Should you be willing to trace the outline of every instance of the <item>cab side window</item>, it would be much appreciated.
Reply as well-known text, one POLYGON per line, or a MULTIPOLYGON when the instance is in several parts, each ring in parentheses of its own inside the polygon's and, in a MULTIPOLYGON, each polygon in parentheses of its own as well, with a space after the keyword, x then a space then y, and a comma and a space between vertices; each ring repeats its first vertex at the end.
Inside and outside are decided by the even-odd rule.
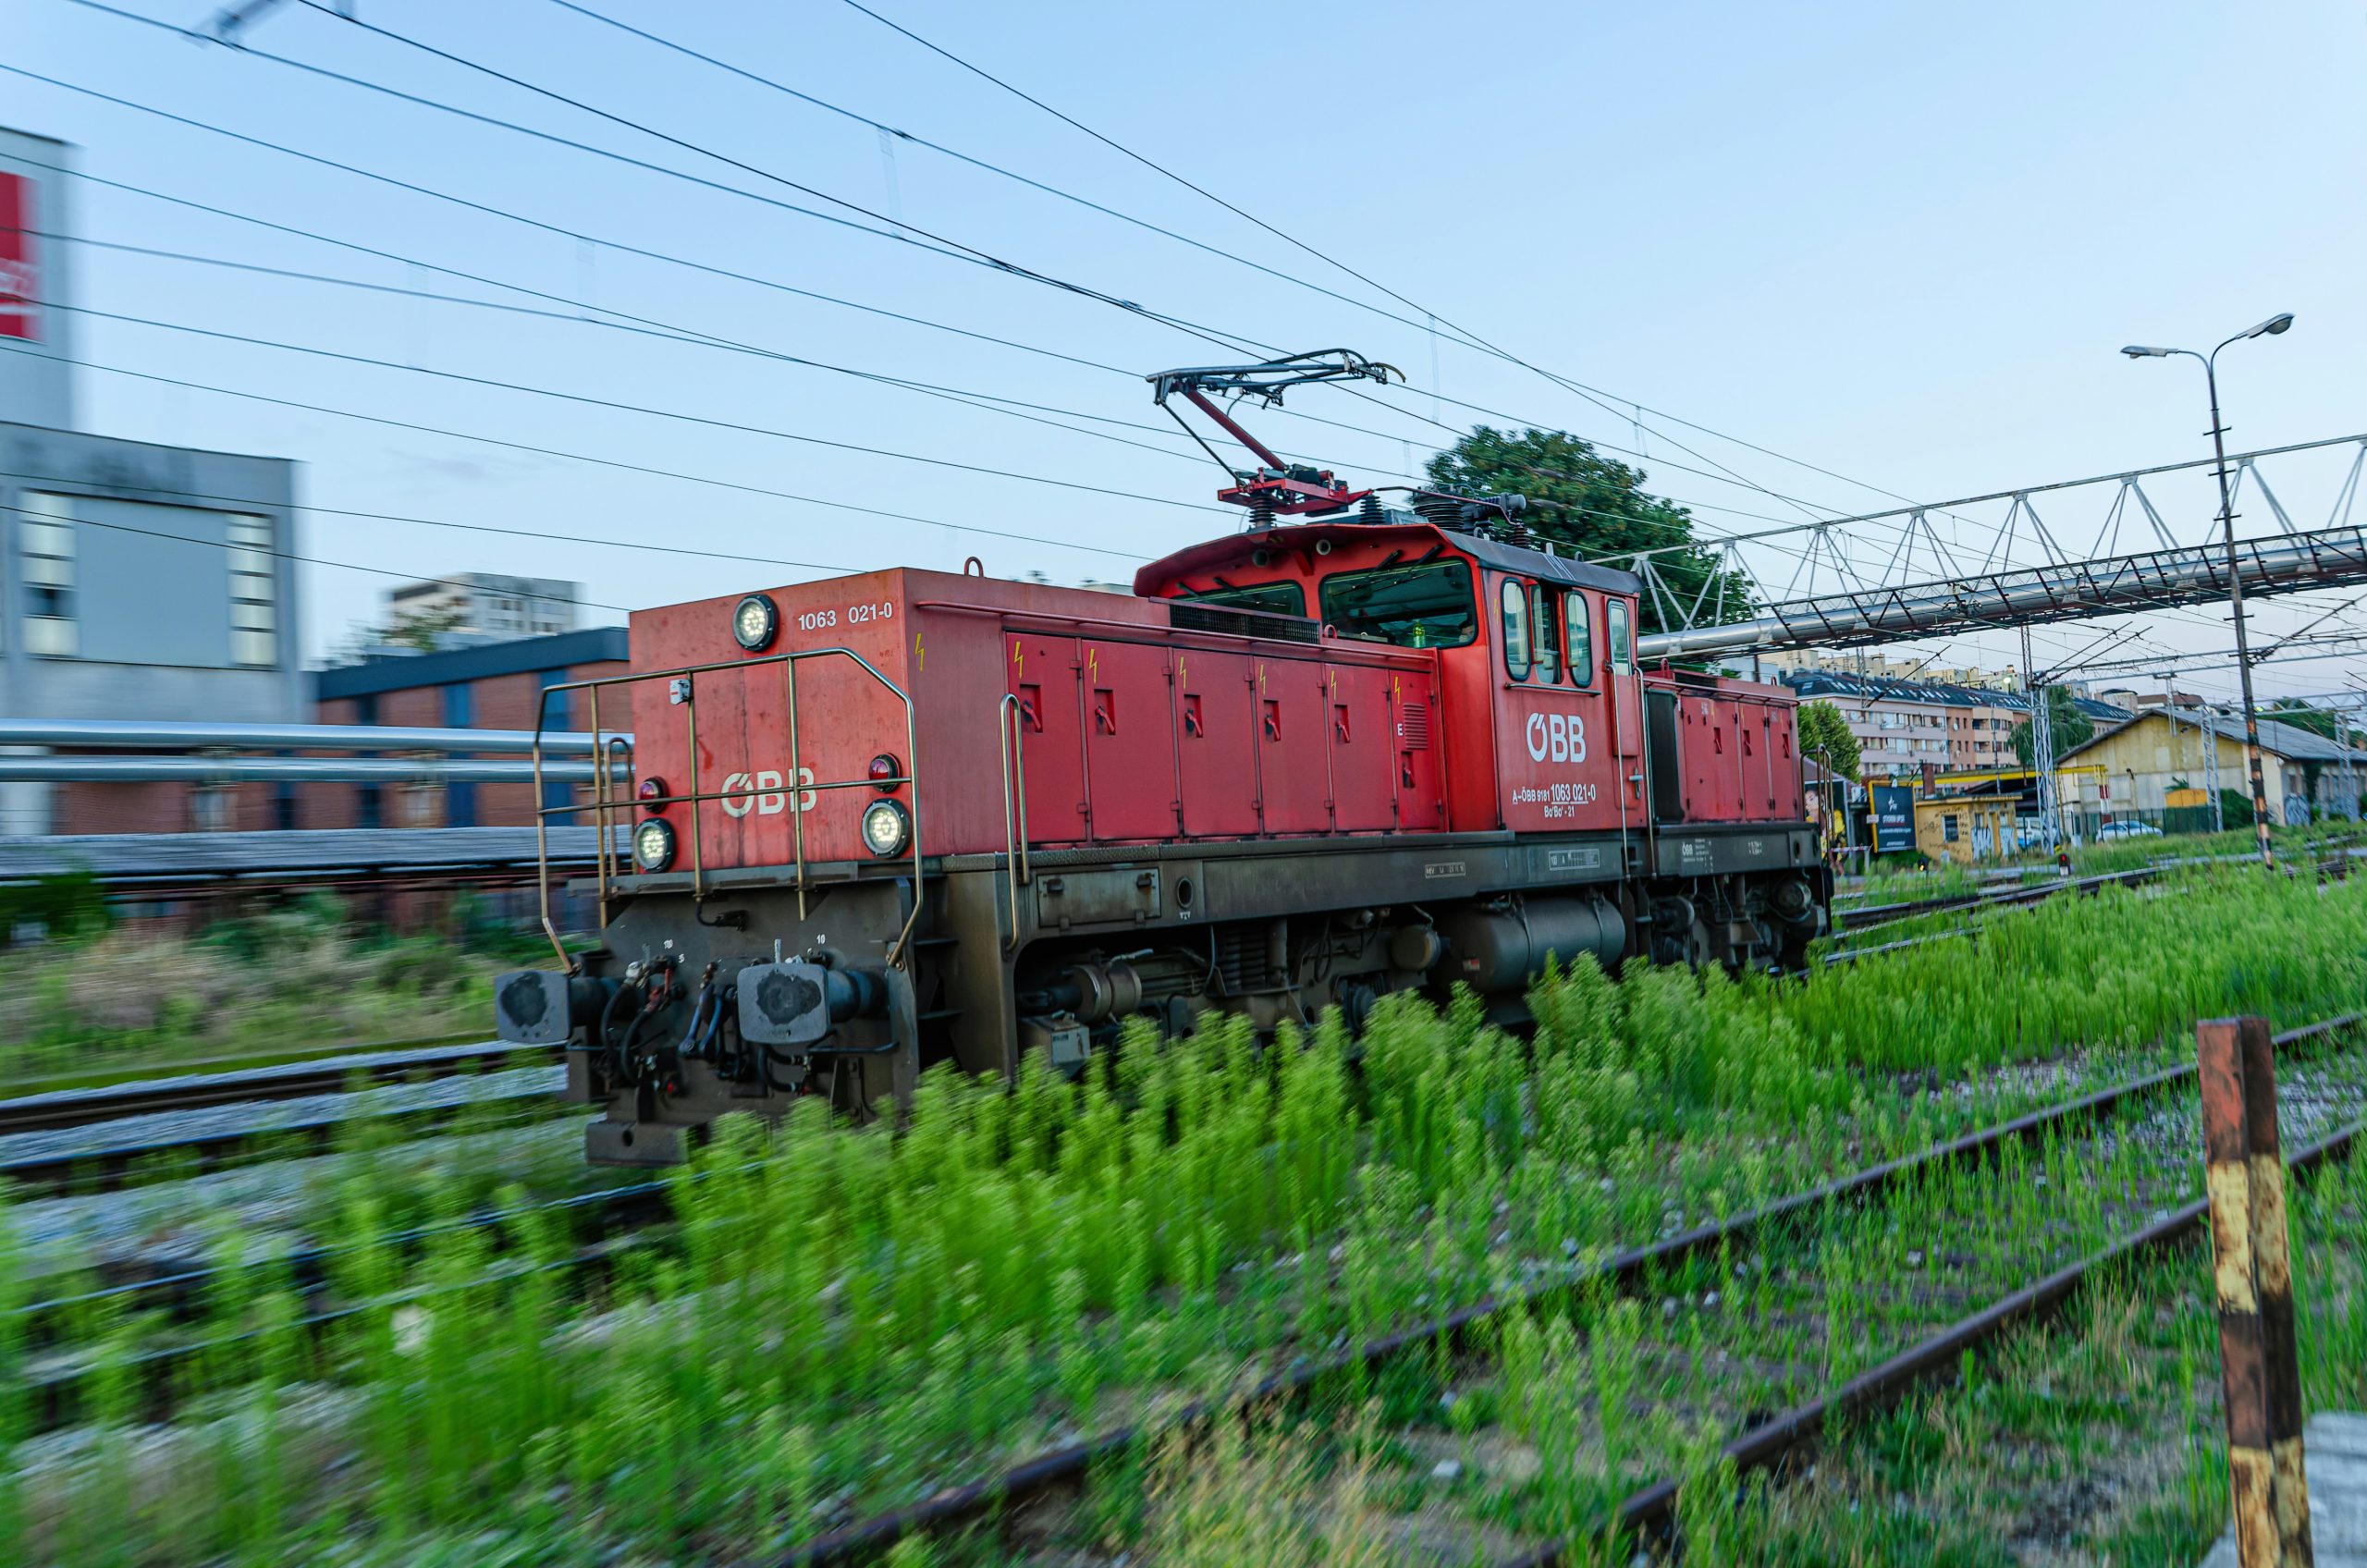
POLYGON ((1505 578, 1500 585, 1500 596, 1503 656, 1506 674, 1514 681, 1526 681, 1532 664, 1527 586, 1516 579, 1505 578))
POLYGON ((1567 662, 1571 683, 1579 687, 1591 687, 1594 680, 1592 623, 1588 606, 1583 592, 1570 589, 1564 595, 1567 649, 1567 662))
POLYGON ((1563 680, 1560 647, 1557 633, 1554 595, 1541 585, 1532 584, 1528 587, 1534 663, 1533 680, 1559 685, 1563 680))
POLYGON ((1606 598, 1606 614, 1608 654, 1613 675, 1624 676, 1633 674, 1629 603, 1622 597, 1606 598))

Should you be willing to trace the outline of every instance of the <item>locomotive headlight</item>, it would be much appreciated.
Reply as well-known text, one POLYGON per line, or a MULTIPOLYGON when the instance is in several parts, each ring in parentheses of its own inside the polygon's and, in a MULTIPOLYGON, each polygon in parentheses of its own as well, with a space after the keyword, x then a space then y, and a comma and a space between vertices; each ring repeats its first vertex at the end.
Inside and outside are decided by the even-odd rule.
POLYGON ((764 594, 753 594, 742 598, 731 616, 734 638, 743 650, 753 653, 762 652, 772 644, 779 629, 779 611, 773 600, 764 594))
POLYGON ((676 851, 676 835, 670 824, 663 819, 652 817, 640 823, 633 833, 633 856, 638 868, 646 873, 663 872, 672 864, 676 851))
POLYGON ((878 858, 890 858, 905 851, 911 842, 911 819, 902 805, 892 800, 877 800, 867 807, 861 819, 862 833, 867 848, 878 858))

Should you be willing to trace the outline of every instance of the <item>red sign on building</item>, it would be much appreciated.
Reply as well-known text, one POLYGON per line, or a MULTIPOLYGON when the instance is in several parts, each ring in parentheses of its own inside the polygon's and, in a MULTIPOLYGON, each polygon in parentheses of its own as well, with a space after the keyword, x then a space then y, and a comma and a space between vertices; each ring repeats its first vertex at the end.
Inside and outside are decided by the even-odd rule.
POLYGON ((0 172, 0 337, 37 339, 37 276, 34 227, 34 182, 17 174, 0 172))

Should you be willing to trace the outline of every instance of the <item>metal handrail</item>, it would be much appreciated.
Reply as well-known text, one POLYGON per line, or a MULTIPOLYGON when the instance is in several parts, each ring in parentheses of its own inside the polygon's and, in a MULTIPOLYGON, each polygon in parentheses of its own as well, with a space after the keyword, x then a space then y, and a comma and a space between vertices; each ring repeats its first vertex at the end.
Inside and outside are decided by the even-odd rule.
POLYGON ((841 645, 558 683, 544 688, 537 704, 533 760, 538 883, 543 929, 564 967, 576 968, 558 936, 551 912, 546 829, 548 816, 584 808, 541 805, 544 728, 552 693, 581 690, 592 692, 592 735, 599 736, 598 693, 601 689, 658 680, 681 681, 689 756, 689 789, 685 792, 619 802, 609 787, 616 780, 606 746, 595 749, 593 813, 604 835, 599 883, 600 922, 605 930, 613 899, 607 837, 613 813, 687 803, 691 809, 691 871, 693 905, 705 901, 701 803, 733 799, 731 791, 699 790, 695 680, 700 674, 744 670, 769 664, 782 665, 789 712, 791 759, 784 784, 792 819, 794 874, 801 921, 806 916, 807 875, 801 797, 819 790, 914 786, 909 808, 914 892, 911 911, 885 958, 891 968, 904 968, 922 907, 923 851, 922 815, 917 781, 915 708, 911 696, 860 655, 841 645), (902 704, 906 723, 905 772, 896 778, 819 781, 803 780, 798 737, 795 666, 805 659, 843 655, 902 704))
POLYGON ((1019 888, 1030 880, 1026 861, 1024 775, 1021 702, 1016 693, 1005 693, 999 706, 999 739, 1001 744, 1005 864, 1012 929, 1004 944, 1007 951, 1016 951, 1020 938, 1019 888), (1014 827, 1013 780, 1016 784, 1016 824, 1014 827))

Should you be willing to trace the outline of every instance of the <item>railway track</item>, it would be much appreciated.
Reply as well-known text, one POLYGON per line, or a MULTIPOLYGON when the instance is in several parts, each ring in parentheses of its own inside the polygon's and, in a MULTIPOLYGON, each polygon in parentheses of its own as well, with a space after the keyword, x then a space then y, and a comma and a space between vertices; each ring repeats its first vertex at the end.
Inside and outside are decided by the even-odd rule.
MULTIPOLYGON (((1191 1432, 1220 1417, 1292 1401, 1409 1357, 1478 1347, 1484 1330, 1504 1317, 1602 1289, 1628 1294, 1833 1204, 1870 1197, 1952 1162, 1993 1158, 2005 1144, 2041 1141, 2182 1086, 2195 1078, 2195 1068, 2182 1064, 2076 1098, 1802 1191, 1713 1224, 1699 1226, 1649 1245, 1627 1249, 1587 1269, 1478 1302, 1448 1314, 1268 1376, 1245 1391, 1188 1403, 1157 1423, 1123 1426, 1059 1447, 831 1532, 781 1560, 784 1568, 811 1568, 871 1560, 907 1537, 952 1529, 1085 1480, 1095 1465, 1166 1435, 1191 1432)), ((2057 1269, 1847 1382, 1833 1393, 1752 1426, 1723 1451, 1743 1470, 1769 1467, 1817 1439, 1831 1419, 1881 1407, 1922 1381, 1955 1371, 1963 1354, 2064 1304, 2096 1274, 2116 1264, 2190 1239, 2208 1214, 2207 1201, 2197 1200, 2067 1268, 2057 1269)), ((1665 1480, 1633 1495, 1588 1539, 1598 1544, 1613 1528, 1632 1537, 1666 1525, 1674 1503, 1676 1483, 1665 1480)), ((2291 1163, 2301 1170, 2349 1151, 2367 1126, 2356 1121, 2296 1153, 2291 1163)), ((2349 1013, 2275 1036, 2280 1050, 2322 1039, 2367 1021, 2367 1014, 2349 1013)), ((1564 1541, 1532 1551, 1502 1568, 1539 1568, 1588 1558, 1585 1545, 1564 1541)))
MULTIPOLYGON (((1850 933, 1933 914, 2033 906, 2064 890, 2091 895, 2106 886, 2134 887, 2149 884, 2172 870, 2189 865, 2225 864, 2226 856, 2160 863, 2132 871, 2017 887, 2010 889, 1872 907, 1859 912, 1840 912, 1844 923, 1835 937, 1845 939, 1850 933)), ((1980 926, 1970 924, 1864 948, 1841 947, 1814 955, 1819 965, 1840 964, 1942 940, 1978 937, 1980 926)), ((2313 876, 2320 884, 2347 880, 2360 851, 2348 851, 2312 864, 2313 876)), ((2280 867, 2287 876, 2298 875, 2293 863, 2281 863, 2280 867)))
MULTIPOLYGON (((2114 1269, 2188 1244, 2203 1234, 2210 1219, 2209 1199, 2200 1198, 1993 1302, 1854 1378, 1824 1398, 1809 1401, 1750 1427, 1722 1448, 1719 1457, 1734 1465, 1737 1476, 1781 1467, 1821 1439, 1829 1426, 1889 1408, 1922 1384, 1943 1380, 1957 1373, 1965 1357, 2016 1329, 2043 1320, 2067 1306, 2094 1281, 2114 1269)), ((1631 1495, 1583 1538, 1552 1541, 1496 1568, 1562 1568, 1562 1564, 1597 1562, 1592 1544, 1607 1538, 1637 1539, 1668 1535, 1674 1518, 1680 1482, 1672 1476, 1631 1495)), ((2361 1118, 2295 1151, 2287 1158, 2288 1170, 2299 1176, 2351 1154, 2367 1132, 2367 1119, 2361 1118)))
POLYGON ((151 1165, 185 1175, 220 1168, 262 1148, 279 1158, 327 1148, 342 1128, 359 1121, 398 1121, 411 1124, 466 1113, 469 1107, 529 1105, 551 1099, 553 1064, 538 1083, 490 1082, 451 1104, 371 1105, 357 1112, 348 1101, 352 1094, 438 1083, 491 1070, 497 1073, 524 1061, 557 1064, 559 1050, 481 1043, 227 1073, 189 1075, 89 1090, 63 1091, 0 1102, 0 1175, 20 1196, 114 1190, 151 1165), (261 1121, 235 1116, 238 1109, 303 1100, 323 1102, 261 1121))
POLYGON ((2079 878, 2060 878, 1931 900, 1905 901, 1836 912, 1843 931, 1853 931, 1941 913, 2034 904, 2062 892, 2091 893, 2105 886, 2138 886, 2159 878, 2168 867, 2157 865, 2079 878))
MULTIPOLYGON (((1829 1205, 1869 1196, 1950 1161, 1982 1159, 2009 1143, 2037 1141, 2167 1093, 2194 1077, 2194 1068, 2181 1065, 2126 1081, 1800 1191, 1728 1219, 1616 1254, 1591 1266, 1269 1375, 1243 1393, 1186 1404, 1152 1427, 1126 1426, 1061 1447, 817 1539, 787 1562, 816 1564, 865 1560, 907 1535, 942 1530, 1084 1477, 1094 1464, 1159 1435, 1195 1428, 1227 1412, 1302 1396, 1352 1372, 1373 1370, 1442 1343, 1466 1343, 1503 1313, 1543 1306, 1597 1288, 1631 1292, 1695 1259, 1706 1258, 1829 1205)), ((304 1310, 290 1327, 308 1339, 321 1339, 338 1325, 400 1306, 430 1305, 442 1291, 471 1290, 536 1270, 558 1270, 581 1289, 629 1251, 664 1243, 675 1215, 674 1181, 655 1180, 514 1207, 491 1209, 375 1239, 366 1244, 401 1257, 414 1254, 439 1233, 471 1230, 495 1235, 497 1260, 488 1275, 369 1301, 339 1300, 334 1287, 336 1266, 356 1244, 312 1244, 288 1253, 279 1267, 304 1310), (568 1227, 565 1256, 539 1260, 499 1256, 501 1242, 547 1219, 568 1227)), ((24 1384, 37 1429, 51 1430, 77 1419, 78 1390, 92 1369, 84 1358, 55 1354, 61 1324, 139 1313, 172 1322, 196 1316, 223 1280, 222 1268, 202 1266, 140 1271, 88 1290, 19 1305, 14 1332, 35 1358, 24 1384)), ((143 1389, 141 1406, 150 1420, 167 1419, 189 1370, 257 1341, 257 1330, 152 1345, 120 1365, 143 1389)), ((2348 1013, 2278 1035, 2280 1049, 2315 1042, 2367 1023, 2367 1013, 2348 1013)))
POLYGON ((525 1047, 496 1040, 384 1051, 343 1052, 334 1058, 228 1072, 177 1074, 97 1087, 54 1090, 0 1099, 0 1136, 80 1127, 118 1119, 338 1093, 357 1084, 397 1083, 515 1063, 532 1056, 556 1063, 563 1055, 558 1048, 525 1047))

